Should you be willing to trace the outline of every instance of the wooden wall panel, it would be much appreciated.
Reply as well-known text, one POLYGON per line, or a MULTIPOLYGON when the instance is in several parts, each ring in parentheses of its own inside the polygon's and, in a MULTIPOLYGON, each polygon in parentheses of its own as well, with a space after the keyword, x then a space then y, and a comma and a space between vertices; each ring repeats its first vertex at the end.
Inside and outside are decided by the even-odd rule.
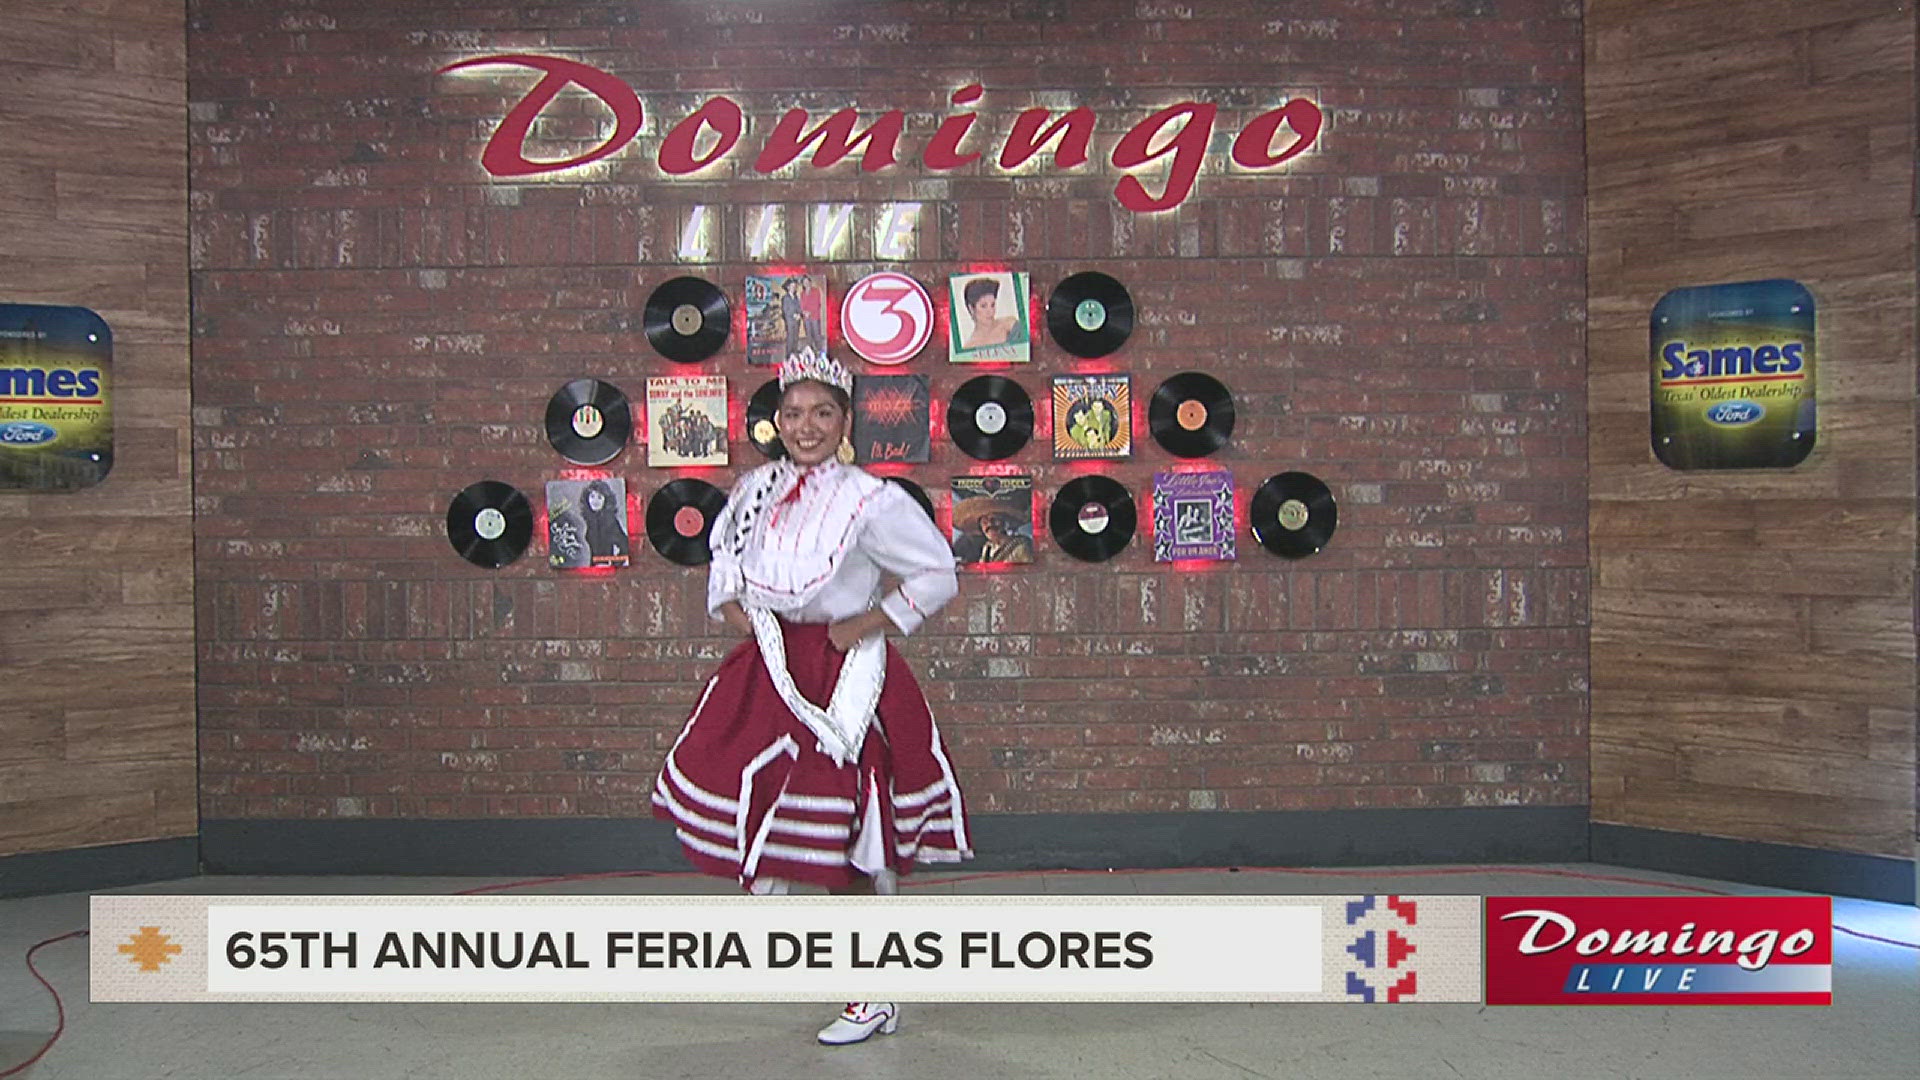
POLYGON ((0 610, 0 855, 193 835, 197 830, 187 248, 185 17, 183 0, 82 0, 38 7, 16 4, 0 27, 0 54, 7 55, 6 93, 0 96, 0 142, 9 149, 0 173, 0 302, 84 305, 98 312, 114 331, 115 468, 93 489, 58 496, 0 492, 0 546, 7 570, 0 610))
POLYGON ((1915 457, 1914 13, 1904 6, 1859 0, 1809 4, 1767 0, 1639 0, 1588 5, 1586 33, 1590 256, 1589 355, 1593 819, 1602 822, 1902 857, 1915 853, 1915 457), (1676 472, 1658 463, 1649 449, 1647 316, 1669 288, 1774 277, 1798 278, 1817 298, 1819 437, 1813 456, 1793 470, 1676 472))

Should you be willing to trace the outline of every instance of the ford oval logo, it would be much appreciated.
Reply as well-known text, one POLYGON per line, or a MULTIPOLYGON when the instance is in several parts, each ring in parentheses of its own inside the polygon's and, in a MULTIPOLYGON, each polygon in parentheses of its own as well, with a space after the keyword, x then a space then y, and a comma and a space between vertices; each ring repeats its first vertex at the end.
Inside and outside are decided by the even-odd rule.
POLYGON ((1743 400, 1737 400, 1717 403, 1706 410, 1705 417, 1712 424, 1723 426, 1740 426, 1756 422, 1764 416, 1765 410, 1763 406, 1757 403, 1743 400))
POLYGON ((54 441, 58 436, 57 430, 45 424, 26 422, 11 422, 0 426, 0 444, 19 446, 32 446, 41 445, 54 441))

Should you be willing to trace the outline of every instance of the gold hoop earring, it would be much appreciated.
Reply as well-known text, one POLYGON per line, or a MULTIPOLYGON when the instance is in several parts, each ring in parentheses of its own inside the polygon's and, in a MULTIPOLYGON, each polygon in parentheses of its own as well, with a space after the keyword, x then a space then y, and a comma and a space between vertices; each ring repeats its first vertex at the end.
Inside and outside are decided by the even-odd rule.
POLYGON ((836 451, 836 459, 843 464, 853 464, 856 458, 856 453, 849 437, 843 437, 836 451))

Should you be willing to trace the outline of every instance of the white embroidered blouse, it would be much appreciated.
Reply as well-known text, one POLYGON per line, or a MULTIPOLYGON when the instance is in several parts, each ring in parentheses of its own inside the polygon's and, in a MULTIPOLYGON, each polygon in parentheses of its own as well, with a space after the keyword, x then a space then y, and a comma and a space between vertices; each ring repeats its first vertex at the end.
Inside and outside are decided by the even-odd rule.
POLYGON ((878 605, 901 632, 910 634, 958 593, 955 560, 947 541, 921 507, 901 488, 854 467, 831 461, 804 470, 784 459, 755 469, 743 476, 712 527, 707 609, 717 618, 720 606, 732 599, 748 609, 763 608, 797 623, 842 621, 878 605), (884 575, 900 579, 899 586, 879 596, 884 575))

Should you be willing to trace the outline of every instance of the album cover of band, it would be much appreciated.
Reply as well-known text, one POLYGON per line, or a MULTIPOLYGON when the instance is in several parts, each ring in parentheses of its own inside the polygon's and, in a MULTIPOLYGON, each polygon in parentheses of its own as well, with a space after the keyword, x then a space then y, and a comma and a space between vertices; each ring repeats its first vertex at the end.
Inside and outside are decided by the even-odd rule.
POLYGON ((625 479, 601 478, 589 480, 548 480, 546 487, 548 519, 548 551, 550 568, 563 570, 629 566, 630 552, 625 479))
POLYGON ((928 375, 900 374, 896 375, 860 375, 855 378, 853 398, 853 440, 857 462, 863 464, 887 462, 924 463, 930 460, 930 388, 928 375))
POLYGON ((950 361, 956 363, 999 362, 1029 362, 1031 335, 1028 307, 1029 284, 1026 272, 956 274, 949 278, 951 307, 950 330, 950 361))
POLYGON ((752 365, 773 366, 808 349, 821 356, 827 352, 827 292, 824 277, 803 272, 783 275, 749 275, 745 281, 747 362, 752 365))
POLYGON ((646 387, 648 465, 658 467, 722 465, 728 464, 728 407, 725 376, 649 376, 646 387))
POLYGON ((1183 560, 1231 561, 1236 559, 1236 526, 1232 474, 1225 471, 1156 473, 1153 481, 1154 551, 1156 563, 1183 560))
POLYGON ((1131 456, 1132 436, 1131 378, 1127 375, 1093 375, 1089 376, 1055 376, 1052 382, 1054 454, 1056 459, 1126 458, 1131 456))
POLYGON ((963 476, 952 478, 952 549, 961 565, 1018 564, 1033 562, 1032 496, 1034 479, 1030 476, 963 476))

